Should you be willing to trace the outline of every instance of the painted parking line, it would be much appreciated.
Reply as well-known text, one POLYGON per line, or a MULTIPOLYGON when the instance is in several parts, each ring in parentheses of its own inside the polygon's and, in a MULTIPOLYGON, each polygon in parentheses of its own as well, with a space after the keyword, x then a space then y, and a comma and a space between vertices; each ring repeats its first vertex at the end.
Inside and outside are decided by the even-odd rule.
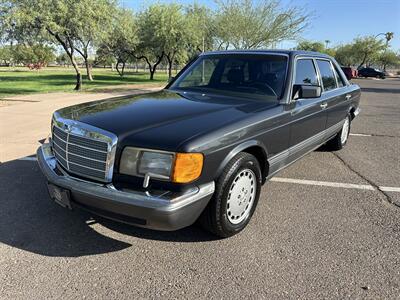
MULTIPOLYGON (((357 184, 337 182, 322 181, 308 180, 302 179, 286 178, 278 177, 274 177, 269 180, 273 182, 287 183, 304 185, 319 186, 323 186, 337 188, 355 189, 375 191, 377 189, 373 186, 368 184, 357 184)), ((400 192, 400 187, 395 187, 379 186, 378 189, 385 192, 400 192)), ((32 156, 24 157, 17 160, 24 161, 37 161, 36 157, 32 156)))
MULTIPOLYGON (((377 189, 373 186, 368 184, 356 184, 336 182, 320 181, 308 180, 288 178, 274 177, 269 180, 273 182, 289 183, 305 185, 322 186, 340 188, 354 189, 369 190, 374 191, 377 189)), ((396 187, 378 186, 378 189, 385 192, 400 192, 400 187, 396 187)))
POLYGON ((348 135, 353 136, 366 137, 370 137, 373 135, 367 134, 363 134, 355 133, 351 133, 348 135))
POLYGON ((381 186, 378 188, 382 191, 387 192, 400 192, 400 187, 388 187, 381 186))
POLYGON ((323 181, 306 180, 300 179, 284 178, 278 177, 274 177, 269 180, 275 182, 291 183, 305 185, 322 186, 341 188, 356 189, 369 190, 375 190, 375 188, 371 185, 354 184, 348 183, 331 182, 323 181))

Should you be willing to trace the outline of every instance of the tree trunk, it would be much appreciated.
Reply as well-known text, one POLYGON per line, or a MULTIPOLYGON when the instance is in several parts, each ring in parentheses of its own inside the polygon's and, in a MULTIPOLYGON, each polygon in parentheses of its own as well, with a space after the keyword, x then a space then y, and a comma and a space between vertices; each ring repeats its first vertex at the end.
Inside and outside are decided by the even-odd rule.
POLYGON ((169 79, 172 78, 172 73, 173 63, 172 62, 168 62, 168 77, 169 79))
POLYGON ((46 27, 47 32, 54 37, 55 37, 57 41, 61 44, 64 50, 68 56, 75 70, 76 74, 76 85, 74 89, 75 90, 81 90, 82 84, 82 78, 79 67, 78 66, 74 58, 74 49, 72 40, 67 36, 65 40, 62 39, 58 34, 54 33, 51 29, 47 28, 46 27))
POLYGON ((77 64, 73 55, 73 50, 69 51, 65 48, 66 51, 68 56, 69 56, 71 63, 76 73, 76 85, 74 89, 75 90, 81 90, 82 86, 82 77, 78 64, 77 64))
POLYGON ((87 77, 89 81, 93 81, 92 70, 90 65, 88 61, 88 59, 86 56, 85 60, 85 64, 87 75, 87 77))
POLYGON ((80 89, 81 91, 82 85, 82 76, 80 72, 76 74, 76 85, 74 89, 75 90, 79 91, 80 89))
POLYGON ((71 62, 75 70, 76 74, 76 85, 74 89, 78 91, 81 90, 82 86, 82 76, 80 70, 73 57, 71 57, 71 62))
POLYGON ((121 75, 121 73, 119 69, 119 63, 121 62, 117 61, 116 66, 115 65, 116 70, 119 75, 120 77, 121 75))
POLYGON ((123 62, 122 67, 122 75, 120 76, 124 76, 125 64, 127 63, 123 62))
POLYGON ((125 62, 123 61, 118 61, 116 65, 116 69, 120 77, 123 77, 124 76, 125 62), (122 67, 121 71, 119 68, 119 64, 122 63, 122 67))
POLYGON ((171 54, 173 55, 168 55, 166 56, 168 64, 168 78, 171 79, 172 77, 172 73, 173 65, 175 57, 175 53, 171 54))
POLYGON ((162 53, 158 58, 158 59, 155 64, 151 67, 151 65, 152 64, 148 63, 149 64, 150 74, 150 80, 154 80, 154 74, 156 71, 157 67, 161 62, 164 55, 164 53, 162 53))
POLYGON ((150 80, 154 80, 154 77, 155 69, 150 68, 150 80))
POLYGON ((365 63, 367 58, 367 54, 364 54, 363 60, 362 61, 358 67, 357 69, 360 69, 365 63))
POLYGON ((154 80, 154 75, 156 71, 157 67, 161 62, 165 54, 163 51, 160 55, 161 56, 156 56, 157 58, 157 60, 153 66, 152 64, 147 56, 141 55, 143 56, 138 57, 134 55, 135 58, 138 59, 144 59, 149 68, 150 76, 150 80, 154 80))

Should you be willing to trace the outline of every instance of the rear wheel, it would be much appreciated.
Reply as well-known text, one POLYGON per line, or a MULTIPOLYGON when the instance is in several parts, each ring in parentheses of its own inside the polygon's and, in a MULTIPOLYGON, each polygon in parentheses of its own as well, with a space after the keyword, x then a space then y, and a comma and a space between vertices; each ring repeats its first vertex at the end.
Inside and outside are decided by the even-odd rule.
POLYGON ((330 140, 327 143, 328 149, 334 151, 339 150, 343 148, 346 145, 350 131, 351 125, 351 118, 350 114, 348 114, 344 122, 341 130, 330 140))
POLYGON ((227 165, 217 181, 215 192, 210 202, 200 217, 200 222, 205 229, 220 237, 228 237, 237 234, 247 226, 255 210, 259 197, 261 186, 261 173, 260 166, 257 160, 253 155, 242 152, 233 158, 227 165))

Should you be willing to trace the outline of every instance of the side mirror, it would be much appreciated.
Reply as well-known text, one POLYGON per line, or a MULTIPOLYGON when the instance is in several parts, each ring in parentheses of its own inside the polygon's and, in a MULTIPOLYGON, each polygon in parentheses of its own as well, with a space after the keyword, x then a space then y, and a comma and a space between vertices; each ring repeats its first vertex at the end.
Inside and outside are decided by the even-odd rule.
POLYGON ((295 100, 301 98, 307 99, 308 98, 318 98, 321 96, 322 90, 320 86, 308 85, 294 85, 293 92, 293 99, 295 100))

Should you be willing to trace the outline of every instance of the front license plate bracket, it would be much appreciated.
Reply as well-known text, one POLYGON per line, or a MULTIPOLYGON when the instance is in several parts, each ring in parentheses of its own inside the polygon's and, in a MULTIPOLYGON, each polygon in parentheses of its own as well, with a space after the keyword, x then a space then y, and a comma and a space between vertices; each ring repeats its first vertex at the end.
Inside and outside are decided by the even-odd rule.
POLYGON ((70 197, 70 191, 59 187, 52 184, 48 184, 48 188, 50 196, 55 202, 63 207, 70 209, 72 209, 70 197))

